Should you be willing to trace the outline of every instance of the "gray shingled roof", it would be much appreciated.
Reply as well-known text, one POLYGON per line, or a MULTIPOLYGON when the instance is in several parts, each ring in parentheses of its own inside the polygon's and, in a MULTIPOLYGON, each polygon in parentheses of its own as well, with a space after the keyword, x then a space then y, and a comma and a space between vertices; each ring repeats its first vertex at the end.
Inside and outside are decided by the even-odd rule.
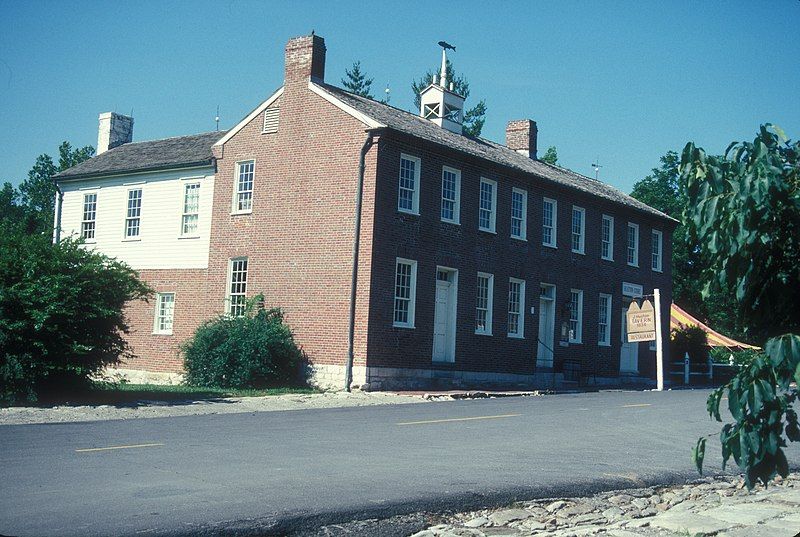
POLYGON ((449 131, 415 114, 375 101, 358 96, 336 87, 325 84, 317 84, 329 93, 346 104, 389 128, 427 141, 432 142, 527 173, 550 182, 599 197, 654 216, 676 222, 673 218, 637 200, 608 184, 579 174, 570 170, 529 158, 500 144, 484 139, 457 134, 449 131))
POLYGON ((125 144, 109 150, 55 175, 56 179, 65 180, 121 174, 125 173, 210 165, 213 158, 211 148, 226 132, 226 130, 206 133, 125 144))

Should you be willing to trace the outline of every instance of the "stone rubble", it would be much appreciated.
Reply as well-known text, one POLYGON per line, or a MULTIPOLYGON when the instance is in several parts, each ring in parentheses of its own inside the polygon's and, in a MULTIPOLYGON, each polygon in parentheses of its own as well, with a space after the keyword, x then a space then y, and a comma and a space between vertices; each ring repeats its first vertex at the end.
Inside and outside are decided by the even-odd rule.
POLYGON ((482 537, 501 536, 573 537, 590 536, 625 537, 711 536, 724 537, 795 537, 800 534, 800 474, 795 473, 784 479, 778 478, 766 489, 759 485, 751 493, 745 489, 742 477, 727 476, 705 477, 683 485, 652 487, 604 493, 582 498, 555 498, 521 502, 505 508, 474 511, 437 517, 438 524, 416 533, 411 537, 482 537))

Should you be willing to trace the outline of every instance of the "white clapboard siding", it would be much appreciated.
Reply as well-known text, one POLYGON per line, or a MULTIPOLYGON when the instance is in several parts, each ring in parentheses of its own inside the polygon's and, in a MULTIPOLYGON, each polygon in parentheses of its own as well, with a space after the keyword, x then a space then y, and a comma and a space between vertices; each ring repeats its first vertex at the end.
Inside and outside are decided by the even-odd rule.
POLYGON ((60 183, 64 194, 62 221, 62 237, 80 236, 84 194, 97 192, 97 207, 95 239, 87 242, 87 246, 122 261, 137 269, 208 268, 208 261, 214 181, 213 168, 201 168, 189 170, 175 170, 104 178, 80 180, 60 183), (182 237, 181 231, 184 197, 184 185, 188 182, 200 182, 198 233, 192 238, 182 237), (142 188, 140 233, 137 239, 125 239, 125 221, 127 209, 128 191, 135 188, 142 188))

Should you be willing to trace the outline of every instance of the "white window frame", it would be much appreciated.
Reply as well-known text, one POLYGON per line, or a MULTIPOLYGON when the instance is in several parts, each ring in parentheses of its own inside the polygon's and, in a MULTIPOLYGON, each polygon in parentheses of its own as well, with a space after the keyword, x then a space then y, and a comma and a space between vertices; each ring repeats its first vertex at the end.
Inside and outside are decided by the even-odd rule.
POLYGON ((236 317, 244 315, 246 309, 247 293, 247 288, 249 276, 249 260, 247 256, 229 258, 228 269, 228 273, 226 281, 226 297, 225 302, 227 316, 236 317), (244 273, 244 280, 234 282, 233 278, 236 273, 240 273, 244 273), (243 261, 245 266, 243 271, 236 264, 243 261), (241 284, 241 287, 234 291, 234 284, 241 284), (236 298, 234 303, 234 296, 236 298))
POLYGON ((442 205, 440 209, 440 215, 441 221, 454 224, 460 224, 460 203, 461 181, 461 171, 447 166, 443 166, 442 173, 442 205), (445 197, 445 177, 448 173, 454 175, 454 198, 452 199, 445 197), (444 216, 445 202, 453 203, 453 217, 449 219, 444 216))
POLYGON ((581 254, 585 254, 585 237, 586 215, 586 210, 581 207, 573 205, 572 209, 571 230, 571 244, 572 252, 581 254), (575 225, 575 219, 576 213, 580 215, 580 228, 577 234, 576 232, 575 225), (576 234, 578 241, 578 248, 575 247, 576 234))
POLYGON ((142 211, 143 189, 142 187, 128 189, 126 194, 125 217, 123 235, 123 240, 140 240, 142 232, 142 211), (138 191, 139 193, 138 198, 131 198, 131 194, 138 191), (139 202, 132 208, 131 204, 132 199, 139 202), (132 229, 136 230, 135 234, 130 233, 132 229), (133 224, 135 221, 135 227, 133 224))
POLYGON ((629 222, 628 224, 626 240, 626 260, 628 265, 634 267, 639 267, 639 225, 634 223, 629 222), (631 247, 631 232, 634 231, 634 244, 632 249, 631 247), (633 257, 633 262, 631 261, 631 257, 633 257))
POLYGON ((663 272, 663 233, 659 230, 653 229, 651 235, 651 248, 652 252, 651 265, 652 270, 656 272, 663 272), (656 252, 655 245, 655 237, 658 237, 658 247, 656 252))
POLYGON ((478 223, 478 230, 491 233, 496 233, 496 222, 498 182, 487 178, 481 177, 479 186, 478 223), (491 193, 492 197, 489 209, 482 208, 482 201, 483 185, 485 184, 491 187, 491 193), (481 217, 484 211, 489 210, 489 227, 485 227, 481 225, 481 217))
POLYGON ((599 293, 598 314, 598 346, 610 346, 611 344, 612 295, 609 294, 599 293), (601 326, 605 326, 605 337, 601 340, 601 326), (605 315, 605 320, 602 316, 602 307, 604 303, 606 308, 605 315))
POLYGON ((96 241, 97 225, 97 216, 98 194, 97 192, 89 192, 83 194, 83 199, 81 227, 81 237, 87 242, 92 242, 96 241), (87 199, 93 195, 92 207, 90 211, 87 211, 87 199), (91 231, 91 237, 88 236, 88 231, 91 231), (86 218, 90 213, 91 219, 86 218), (91 229, 89 230, 89 224, 91 224, 91 229))
POLYGON ((511 237, 520 240, 527 241, 527 200, 528 194, 526 190, 514 187, 512 188, 511 209, 511 237), (518 218, 514 216, 515 194, 521 195, 521 217, 518 218), (520 232, 518 234, 514 234, 515 221, 519 220, 519 228, 520 232))
POLYGON ((570 289, 570 306, 569 329, 569 343, 576 344, 582 344, 583 298, 583 291, 578 289, 570 289), (577 293, 577 307, 573 309, 573 299, 577 293), (575 328, 573 331, 573 321, 575 324, 575 328), (577 313, 576 317, 572 316, 577 313))
POLYGON ((545 197, 543 198, 542 213, 542 245, 553 248, 557 248, 557 200, 545 197), (545 208, 549 203, 552 207, 551 220, 551 224, 549 227, 545 221, 546 215, 545 208), (545 229, 549 228, 551 231, 551 240, 548 242, 545 241, 545 229))
POLYGON ((476 301, 475 334, 492 336, 492 331, 493 296, 494 280, 494 275, 489 273, 479 272, 477 274, 476 287, 476 301), (481 308, 479 304, 479 285, 481 277, 488 280, 487 287, 486 308, 481 308), (478 327, 478 311, 486 311, 484 326, 483 330, 478 327))
POLYGON ((186 180, 183 184, 182 193, 183 191, 182 202, 181 221, 180 236, 186 238, 195 237, 199 236, 199 227, 200 221, 199 217, 200 209, 200 198, 201 182, 197 180, 186 180), (192 212, 188 210, 187 200, 187 196, 190 189, 196 190, 196 210, 192 212), (194 216, 195 218, 195 230, 192 232, 186 232, 187 220, 194 216))
POLYGON ((393 307, 392 314, 394 327, 403 328, 415 328, 415 310, 417 278, 417 261, 398 257, 396 258, 393 285, 393 307), (397 291, 398 287, 397 282, 399 265, 410 266, 409 297, 398 296, 397 291), (405 322, 396 320, 398 310, 397 305, 399 300, 407 302, 407 317, 405 322))
POLYGON ((416 215, 419 215, 419 198, 420 188, 421 166, 421 159, 407 154, 401 153, 400 158, 400 165, 398 175, 398 197, 397 208, 399 212, 416 215), (403 178, 402 174, 403 170, 403 159, 414 163, 414 183, 412 190, 402 185, 403 178), (401 207, 401 191, 412 191, 412 208, 401 207))
POLYGON ((255 159, 248 159, 235 162, 234 183, 231 214, 235 215, 244 214, 251 214, 253 209, 255 178, 255 167, 256 163, 255 159), (243 165, 252 165, 250 185, 250 189, 242 189, 241 174, 241 170, 243 165), (245 194, 249 194, 249 207, 245 209, 240 208, 245 194))
POLYGON ((153 334, 164 335, 173 335, 174 319, 175 297, 175 292, 156 292, 153 334), (164 300, 168 298, 170 300, 164 300))
POLYGON ((508 337, 520 339, 524 339, 525 309, 526 300, 525 295, 525 280, 515 278, 511 277, 509 281, 508 306, 507 310, 508 314, 507 324, 508 330, 508 337), (517 309, 513 311, 512 306, 511 293, 513 285, 519 285, 519 297, 516 305, 517 309), (511 324, 510 319, 511 315, 517 315, 517 329, 514 333, 510 330, 511 324))
POLYGON ((614 245, 614 217, 603 214, 602 216, 600 233, 601 237, 601 259, 609 261, 613 261, 614 245), (609 240, 605 241, 603 235, 604 231, 603 227, 607 221, 608 222, 609 232, 609 240), (607 256, 603 254, 603 249, 607 241, 608 246, 608 254, 607 256))

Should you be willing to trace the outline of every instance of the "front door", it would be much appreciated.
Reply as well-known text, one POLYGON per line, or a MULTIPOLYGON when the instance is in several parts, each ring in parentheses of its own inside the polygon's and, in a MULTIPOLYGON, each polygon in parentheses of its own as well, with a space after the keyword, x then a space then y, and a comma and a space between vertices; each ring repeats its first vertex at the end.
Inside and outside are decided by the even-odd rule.
POLYGON ((555 286, 546 284, 541 284, 540 293, 539 320, 539 327, 537 353, 537 367, 553 368, 553 356, 555 313, 555 286))
POLYGON ((623 299, 621 318, 621 333, 622 337, 620 355, 620 373, 638 373, 638 350, 639 342, 628 343, 627 338, 627 320, 626 313, 632 301, 629 297, 623 299))
POLYGON ((455 322, 457 287, 457 271, 438 267, 437 272, 435 303, 433 347, 433 361, 453 362, 455 353, 455 322))

